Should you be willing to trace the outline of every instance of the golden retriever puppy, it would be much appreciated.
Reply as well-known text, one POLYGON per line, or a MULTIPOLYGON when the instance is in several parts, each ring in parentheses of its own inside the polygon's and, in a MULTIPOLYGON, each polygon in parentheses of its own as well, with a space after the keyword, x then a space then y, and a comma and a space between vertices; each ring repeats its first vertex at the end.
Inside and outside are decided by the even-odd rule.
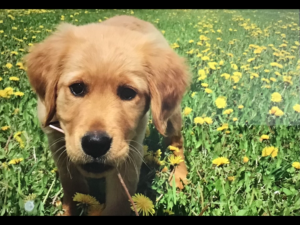
MULTIPOLYGON (((181 131, 182 124, 180 102, 190 82, 188 69, 183 60, 171 48, 160 32, 152 24, 130 16, 117 16, 100 23, 94 23, 81 26, 76 26, 69 24, 60 24, 56 32, 40 43, 35 45, 25 59, 29 81, 38 96, 38 118, 44 131, 47 135, 50 147, 58 170, 64 193, 63 206, 66 215, 77 215, 76 205, 72 198, 76 192, 88 194, 89 188, 85 178, 106 178, 106 206, 101 215, 130 215, 130 202, 116 174, 120 173, 131 195, 135 193, 137 186, 143 154, 142 146, 148 119, 148 112, 151 108, 154 124, 158 131, 166 137, 166 143, 177 147, 181 150, 176 154, 184 158, 181 131), (49 123, 57 121, 64 134, 49 128, 49 123)), ((176 186, 182 189, 186 179, 187 172, 186 165, 182 161, 175 170, 176 186)))

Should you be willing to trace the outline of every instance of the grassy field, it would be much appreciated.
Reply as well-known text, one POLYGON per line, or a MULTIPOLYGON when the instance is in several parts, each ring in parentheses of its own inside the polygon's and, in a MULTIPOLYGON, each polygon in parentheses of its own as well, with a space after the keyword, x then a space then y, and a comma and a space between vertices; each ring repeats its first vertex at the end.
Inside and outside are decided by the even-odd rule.
POLYGON ((300 101, 299 88, 300 74, 299 45, 299 10, 0 10, 0 181, 0 215, 54 215, 61 210, 62 193, 46 138, 39 127, 36 116, 36 98, 28 82, 22 58, 33 44, 41 41, 52 32, 59 23, 63 21, 78 25, 94 22, 100 22, 115 15, 132 15, 153 23, 164 35, 176 52, 187 59, 193 76, 193 82, 191 88, 184 98, 182 104, 184 122, 183 133, 185 140, 185 152, 189 173, 189 184, 180 192, 169 185, 168 181, 172 168, 169 158, 173 152, 161 146, 161 139, 150 120, 148 133, 145 142, 145 161, 147 165, 143 165, 138 193, 148 196, 153 202, 156 215, 300 215, 300 101), (28 213, 24 207, 29 200, 34 201, 34 209, 28 213))

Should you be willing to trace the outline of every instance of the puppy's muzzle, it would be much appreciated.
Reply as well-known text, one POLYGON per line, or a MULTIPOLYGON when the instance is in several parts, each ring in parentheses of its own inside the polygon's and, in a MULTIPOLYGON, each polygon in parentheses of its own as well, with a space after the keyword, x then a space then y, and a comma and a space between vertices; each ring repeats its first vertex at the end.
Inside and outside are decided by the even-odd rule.
POLYGON ((82 138, 81 143, 83 151, 88 155, 94 158, 95 160, 100 157, 105 155, 109 150, 111 146, 112 140, 112 139, 106 132, 98 131, 92 131, 94 132, 89 132, 85 134, 82 138))

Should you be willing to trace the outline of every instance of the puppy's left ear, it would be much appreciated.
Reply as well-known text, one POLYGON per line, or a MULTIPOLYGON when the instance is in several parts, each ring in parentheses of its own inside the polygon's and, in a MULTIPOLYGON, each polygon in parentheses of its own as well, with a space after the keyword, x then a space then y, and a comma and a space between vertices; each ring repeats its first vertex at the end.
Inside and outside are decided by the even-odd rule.
MULTIPOLYGON (((147 48, 145 56, 146 58, 146 65, 147 77, 151 100, 151 111, 155 127, 161 134, 165 136, 168 120, 174 114, 175 110, 179 110, 182 98, 190 84, 191 79, 188 68, 183 58, 179 57, 171 48, 160 48, 152 45, 147 48)), ((181 121, 178 121, 178 127, 176 121, 172 121, 172 125, 175 130, 180 132, 181 126, 181 121)))

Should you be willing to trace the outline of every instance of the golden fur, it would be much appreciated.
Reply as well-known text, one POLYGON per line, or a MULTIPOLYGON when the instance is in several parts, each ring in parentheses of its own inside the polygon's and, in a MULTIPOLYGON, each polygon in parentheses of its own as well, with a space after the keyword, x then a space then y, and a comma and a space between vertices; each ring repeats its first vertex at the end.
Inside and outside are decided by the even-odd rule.
MULTIPOLYGON (((166 143, 179 147, 180 151, 177 155, 183 156, 183 140, 181 134, 181 117, 180 102, 190 82, 188 71, 183 59, 178 56, 171 48, 160 32, 152 24, 130 16, 117 16, 100 23, 94 23, 81 26, 66 24, 59 25, 56 32, 41 43, 35 45, 26 58, 27 71, 29 80, 38 97, 38 117, 44 131, 47 135, 52 153, 59 172, 60 179, 64 190, 63 206, 65 210, 65 215, 76 215, 76 207, 72 199, 76 192, 88 193, 88 187, 84 177, 106 178, 106 206, 102 215, 125 215, 130 213, 130 207, 129 202, 116 174, 120 172, 131 194, 135 193, 139 177, 143 151, 142 146, 148 119, 148 110, 150 106, 154 123, 158 131, 166 137, 166 143), (106 163, 113 165, 115 169, 102 173, 89 173, 77 166, 89 162, 90 158, 85 154, 81 147, 81 138, 87 131, 104 130, 113 138, 112 146, 106 155, 106 163), (130 101, 122 101, 117 94, 117 90, 120 85, 128 85, 136 90, 137 94, 135 98, 130 101), (75 97, 70 91, 69 86, 77 82, 82 82, 88 86, 88 93, 82 98, 75 97), (51 121, 58 121, 65 134, 52 130, 48 126, 51 121)), ((185 182, 187 173, 185 163, 181 162, 175 172, 176 186, 182 189, 183 185, 181 181, 185 182)))

